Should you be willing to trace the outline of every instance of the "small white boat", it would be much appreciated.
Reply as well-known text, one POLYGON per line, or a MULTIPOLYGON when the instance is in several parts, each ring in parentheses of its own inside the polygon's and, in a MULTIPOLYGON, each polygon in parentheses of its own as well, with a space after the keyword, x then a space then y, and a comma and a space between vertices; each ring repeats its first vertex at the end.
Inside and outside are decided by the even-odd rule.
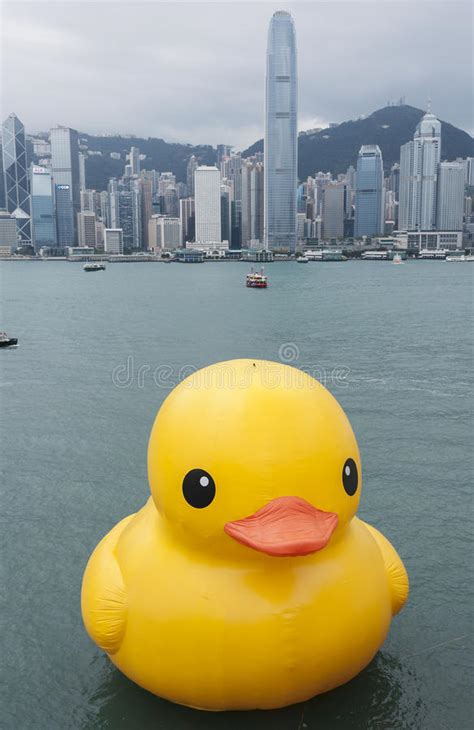
POLYGON ((403 262, 401 255, 397 253, 393 257, 393 261, 392 259, 393 264, 402 264, 403 262))
POLYGON ((308 263, 309 259, 305 256, 301 256, 296 259, 297 264, 298 263, 302 263, 303 264, 308 263))

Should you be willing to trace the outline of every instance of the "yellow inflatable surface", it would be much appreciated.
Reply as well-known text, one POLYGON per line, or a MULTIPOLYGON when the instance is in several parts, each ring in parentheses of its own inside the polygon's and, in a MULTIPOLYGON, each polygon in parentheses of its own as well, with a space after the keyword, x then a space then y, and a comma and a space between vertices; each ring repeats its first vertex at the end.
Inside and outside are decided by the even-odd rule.
POLYGON ((148 468, 151 496, 144 507, 115 526, 93 552, 83 578, 82 611, 87 633, 125 675, 146 689, 173 702, 209 710, 275 708, 303 701, 343 684, 366 667, 384 641, 393 615, 403 607, 408 595, 408 576, 396 551, 382 534, 356 517, 362 484, 361 463, 357 443, 348 419, 334 397, 314 379, 293 367, 265 361, 236 360, 210 366, 185 379, 165 400, 154 423, 148 447, 148 468))

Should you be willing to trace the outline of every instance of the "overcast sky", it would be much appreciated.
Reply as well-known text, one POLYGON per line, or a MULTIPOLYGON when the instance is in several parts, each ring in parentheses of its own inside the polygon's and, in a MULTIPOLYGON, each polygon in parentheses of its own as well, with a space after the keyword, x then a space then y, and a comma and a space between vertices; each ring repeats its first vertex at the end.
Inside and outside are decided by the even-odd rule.
POLYGON ((299 129, 352 119, 369 113, 404 95, 406 103, 425 109, 428 96, 432 98, 433 111, 442 118, 472 133, 472 11, 470 2, 357 2, 233 3, 90 2, 8 2, 2 1, 2 115, 16 111, 29 133, 47 129, 58 123, 92 133, 114 131, 194 143, 226 143, 242 149, 262 136, 266 36, 269 19, 276 9, 290 10, 296 23, 299 84, 299 129))

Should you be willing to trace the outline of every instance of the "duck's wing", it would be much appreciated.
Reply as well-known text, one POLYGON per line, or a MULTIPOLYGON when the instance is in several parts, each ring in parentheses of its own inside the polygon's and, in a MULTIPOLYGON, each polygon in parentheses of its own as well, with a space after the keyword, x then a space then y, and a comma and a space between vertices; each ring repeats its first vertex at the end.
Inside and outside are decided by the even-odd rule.
POLYGON ((124 529, 134 515, 130 515, 117 524, 103 539, 97 546, 90 558, 83 579, 81 597, 82 614, 85 627, 89 635, 98 646, 109 654, 114 654, 120 647, 125 632, 127 619, 127 594, 120 567, 115 554, 116 545, 124 529))
POLYGON ((391 592, 392 606, 392 614, 395 615, 402 609, 408 597, 409 591, 409 581, 407 572, 401 559, 394 548, 381 532, 368 523, 364 523, 372 536, 375 540, 381 552, 389 582, 391 592))

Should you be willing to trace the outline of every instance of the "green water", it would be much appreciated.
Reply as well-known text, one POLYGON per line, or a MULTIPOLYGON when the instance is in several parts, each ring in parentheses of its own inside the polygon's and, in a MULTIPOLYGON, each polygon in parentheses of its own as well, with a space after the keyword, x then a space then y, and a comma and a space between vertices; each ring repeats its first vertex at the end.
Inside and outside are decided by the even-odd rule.
POLYGON ((425 261, 396 266, 381 261, 299 265, 283 262, 267 266, 271 285, 267 291, 248 290, 242 285, 247 266, 235 262, 193 265, 109 265, 105 273, 85 274, 78 263, 1 262, 2 318, 0 328, 19 338, 19 348, 0 351, 2 451, 1 515, 2 727, 23 730, 35 728, 225 729, 437 728, 463 730, 473 725, 472 682, 472 483, 473 401, 468 389, 472 386, 472 299, 474 266, 425 261), (242 356, 290 360, 315 372, 343 404, 358 438, 365 471, 360 515, 383 531, 398 548, 411 578, 411 597, 405 609, 394 621, 387 641, 371 665, 349 685, 301 705, 274 712, 208 714, 176 706, 147 694, 123 677, 87 637, 81 623, 79 600, 81 578, 88 556, 101 537, 122 517, 137 509, 147 499, 146 446, 152 421, 170 386, 186 368, 242 356))

